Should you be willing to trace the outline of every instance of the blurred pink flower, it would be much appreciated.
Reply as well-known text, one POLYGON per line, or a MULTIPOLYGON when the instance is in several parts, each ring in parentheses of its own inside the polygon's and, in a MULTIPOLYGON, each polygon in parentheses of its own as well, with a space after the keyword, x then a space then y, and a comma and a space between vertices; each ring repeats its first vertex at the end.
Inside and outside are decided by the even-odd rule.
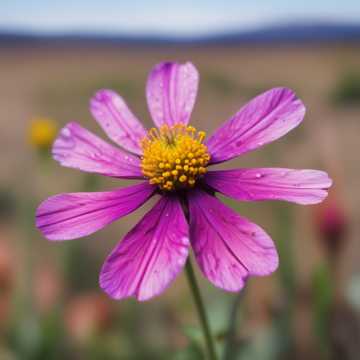
POLYGON ((2 293, 10 291, 12 287, 14 279, 13 259, 13 255, 12 252, 10 248, 6 243, 0 242, 0 293, 2 293))
POLYGON ((134 296, 139 300, 147 300, 164 291, 181 270, 186 262, 191 244, 202 273, 216 286, 229 291, 240 291, 249 276, 270 274, 278 267, 278 255, 270 236, 261 228, 223 204, 213 194, 218 192, 235 199, 245 201, 282 200, 303 204, 317 204, 326 197, 331 181, 325 172, 313 170, 299 170, 280 168, 263 168, 208 171, 208 166, 224 162, 261 147, 281 137, 300 124, 305 114, 305 106, 290 89, 275 87, 252 100, 221 126, 205 141, 206 134, 188 125, 197 94, 199 75, 193 64, 161 63, 150 72, 146 89, 148 107, 157 129, 146 130, 119 95, 110 90, 101 90, 91 100, 90 109, 96 120, 112 141, 118 144, 123 150, 105 142, 75 122, 70 123, 63 128, 53 147, 53 157, 64 166, 113 177, 143 180, 140 184, 108 192, 59 194, 43 202, 37 210, 36 225, 49 240, 68 240, 88 235, 135 210, 155 194, 161 195, 161 199, 125 237, 107 259, 101 271, 100 285, 112 298, 119 299, 134 296))
POLYGON ((37 307, 41 313, 46 313, 52 310, 59 302, 59 301, 64 294, 64 285, 62 277, 56 267, 55 267, 49 263, 44 263, 37 267, 34 279, 34 287, 33 289, 34 293, 35 303, 37 307))
POLYGON ((7 242, 0 238, 0 320, 0 328, 5 327, 10 316, 12 301, 12 291, 14 286, 15 278, 14 264, 16 263, 15 258, 15 254, 12 248, 7 242))
POLYGON ((106 330, 110 326, 114 314, 109 300, 102 295, 88 293, 72 298, 66 306, 64 320, 66 329, 69 335, 79 344, 83 344, 92 339, 92 337, 97 335, 106 330))
POLYGON ((347 215, 343 206, 336 194, 332 194, 329 198, 316 208, 315 224, 318 234, 330 255, 338 254, 345 243, 345 237, 348 230, 349 222, 347 215))

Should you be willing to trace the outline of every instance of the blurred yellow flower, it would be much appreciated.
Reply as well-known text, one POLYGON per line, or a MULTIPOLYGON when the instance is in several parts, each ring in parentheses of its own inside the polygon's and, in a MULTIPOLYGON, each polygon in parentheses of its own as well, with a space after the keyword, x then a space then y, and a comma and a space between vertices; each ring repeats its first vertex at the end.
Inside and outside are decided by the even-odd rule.
POLYGON ((45 149, 49 148, 52 144, 54 140, 57 133, 58 129, 57 123, 53 120, 49 118, 36 118, 32 120, 29 132, 29 139, 31 144, 35 147, 39 149, 45 149))

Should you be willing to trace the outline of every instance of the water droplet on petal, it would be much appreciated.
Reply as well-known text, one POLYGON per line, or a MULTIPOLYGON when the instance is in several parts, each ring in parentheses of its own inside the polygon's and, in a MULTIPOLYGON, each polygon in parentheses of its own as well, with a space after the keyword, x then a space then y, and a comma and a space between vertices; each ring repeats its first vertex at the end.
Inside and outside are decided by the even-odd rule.
POLYGON ((61 130, 61 135, 65 137, 65 138, 69 138, 71 136, 71 132, 69 128, 66 127, 61 130))
POLYGON ((184 245, 188 245, 189 243, 189 238, 185 237, 182 238, 182 242, 184 245))

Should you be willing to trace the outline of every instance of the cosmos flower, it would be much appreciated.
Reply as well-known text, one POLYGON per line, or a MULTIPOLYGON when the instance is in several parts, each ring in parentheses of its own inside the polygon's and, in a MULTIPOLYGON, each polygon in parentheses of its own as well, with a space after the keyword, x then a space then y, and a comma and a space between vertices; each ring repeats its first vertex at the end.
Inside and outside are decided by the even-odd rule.
POLYGON ((106 192, 61 194, 49 198, 38 207, 35 223, 45 237, 51 240, 69 240, 89 235, 135 210, 153 196, 161 196, 156 204, 114 249, 103 265, 100 276, 100 287, 116 300, 133 296, 140 300, 147 300, 164 291, 183 268, 189 254, 190 244, 203 275, 216 286, 228 291, 240 291, 249 276, 269 275, 278 267, 278 255, 272 240, 264 230, 219 201, 215 195, 216 191, 240 201, 282 200, 303 204, 319 203, 326 197, 331 181, 325 172, 313 170, 297 170, 281 168, 268 168, 221 170, 210 171, 209 167, 232 159, 278 139, 298 125, 304 117, 305 107, 290 89, 274 88, 253 99, 205 140, 206 133, 188 125, 198 89, 199 75, 192 63, 161 63, 154 68, 148 78, 146 93, 149 110, 156 127, 147 131, 119 95, 110 90, 101 90, 91 99, 90 108, 92 114, 109 138, 121 148, 111 145, 73 121, 65 126, 53 145, 53 156, 61 165, 113 177, 143 180, 135 185, 106 192))

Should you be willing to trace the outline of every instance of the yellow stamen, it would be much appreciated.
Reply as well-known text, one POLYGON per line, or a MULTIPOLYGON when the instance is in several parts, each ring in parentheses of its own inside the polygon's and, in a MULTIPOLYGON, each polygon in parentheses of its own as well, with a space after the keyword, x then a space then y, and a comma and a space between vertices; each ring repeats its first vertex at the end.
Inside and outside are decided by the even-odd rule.
POLYGON ((161 190, 172 191, 178 189, 194 186, 197 179, 205 174, 207 170, 207 165, 210 159, 207 147, 202 143, 206 135, 204 131, 197 132, 195 128, 181 124, 177 124, 171 127, 164 125, 159 129, 151 129, 141 143, 143 151, 141 166, 143 174, 148 177, 151 184, 157 184, 161 190))

